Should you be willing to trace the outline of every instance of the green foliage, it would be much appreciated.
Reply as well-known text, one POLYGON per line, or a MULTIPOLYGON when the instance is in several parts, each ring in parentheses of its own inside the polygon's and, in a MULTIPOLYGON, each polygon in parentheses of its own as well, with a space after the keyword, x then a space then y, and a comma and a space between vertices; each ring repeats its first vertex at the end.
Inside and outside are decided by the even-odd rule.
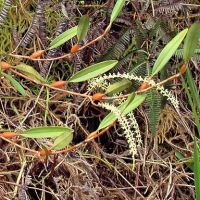
POLYGON ((197 48, 199 37, 200 39, 200 23, 194 23, 189 29, 187 35, 185 39, 184 45, 184 49, 183 58, 185 63, 187 63, 191 58, 194 54, 195 53, 195 49, 197 48))
POLYGON ((120 81, 119 81, 112 84, 108 87, 105 93, 105 94, 109 95, 113 95, 114 94, 119 93, 130 87, 132 85, 131 81, 125 79, 120 81))
POLYGON ((80 82, 91 79, 92 78, 97 77, 97 76, 102 74, 108 71, 114 67, 118 62, 117 60, 106 60, 108 61, 104 61, 90 66, 78 72, 73 76, 69 79, 69 82, 80 82))
MULTIPOLYGON (((34 106, 33 114, 27 115, 23 122, 31 123, 25 126, 32 127, 32 120, 26 118, 32 116, 40 109, 42 113, 38 123, 44 122, 45 126, 24 131, 19 135, 26 138, 53 138, 54 143, 51 149, 56 150, 61 150, 70 144, 73 138, 73 131, 80 137, 77 141, 86 136, 81 134, 95 129, 90 121, 99 110, 99 119, 104 113, 103 108, 111 111, 100 123, 97 129, 99 133, 117 120, 116 128, 121 127, 125 138, 133 155, 137 154, 137 146, 141 138, 139 133, 140 125, 144 131, 142 124, 137 124, 136 108, 144 103, 141 109, 147 113, 150 132, 156 135, 159 118, 163 101, 159 92, 167 97, 166 100, 176 100, 170 92, 164 88, 160 88, 156 84, 170 77, 175 70, 175 62, 170 58, 174 55, 188 62, 191 58, 200 60, 200 51, 197 46, 197 25, 193 24, 189 31, 185 29, 177 34, 179 30, 183 29, 184 24, 189 24, 182 21, 183 13, 191 14, 181 3, 173 1, 171 7, 162 1, 127 1, 123 0, 107 1, 105 5, 98 1, 92 2, 95 4, 87 5, 89 1, 76 2, 54 0, 45 5, 46 26, 44 28, 46 35, 46 45, 44 45, 41 36, 41 24, 37 24, 37 31, 28 48, 22 47, 19 43, 13 44, 14 36, 11 32, 12 27, 15 23, 19 41, 29 29, 35 9, 41 1, 26 1, 22 8, 21 2, 17 2, 11 9, 5 22, 5 26, 0 32, 0 52, 2 59, 17 66, 12 70, 4 75, 22 96, 28 95, 24 89, 13 75, 7 75, 15 70, 23 74, 23 85, 29 88, 30 100, 37 99, 34 106), (25 59, 35 50, 49 48, 47 54, 43 58, 59 57, 69 52, 71 44, 82 43, 83 39, 86 44, 79 52, 71 54, 67 60, 48 61, 36 61, 25 59), (40 84, 50 82, 50 80, 69 80, 70 84, 62 88, 63 93, 49 89, 47 84, 40 84), (172 20, 167 20, 158 13, 168 13, 168 11, 179 11, 178 15, 174 16, 172 20), (141 84, 146 82, 154 88, 142 93, 137 89, 141 84), (104 98, 92 102, 90 98, 99 88, 104 98), (43 66, 47 63, 54 67, 47 68, 48 74, 46 81, 41 75, 43 66), (74 130, 68 127, 58 127, 52 126, 44 127, 48 124, 60 124, 64 122, 71 127, 74 117, 74 130), (65 95, 72 90, 78 96, 88 95, 87 103, 80 98, 75 98, 70 95, 65 95), (101 39, 91 45, 86 43, 100 37, 105 31, 109 30, 101 39), (39 90, 41 85, 48 88, 41 90, 39 98, 34 94, 34 90, 39 90), (123 92, 123 100, 114 96, 118 92, 123 92), (7 54, 11 52, 23 56, 14 58, 7 54), (178 49, 187 33, 183 49, 178 49), (166 75, 163 79, 163 70, 165 66, 166 75), (79 83, 93 78, 97 78, 84 83, 79 83), (17 65, 21 60, 26 64, 17 65), (126 1, 128 6, 122 11, 126 1), (98 80, 103 81, 93 87, 98 80), (26 80, 34 79, 33 84, 26 80), (111 16, 104 16, 112 11, 111 16), (161 74, 150 79, 159 72, 161 74), (167 42, 167 44, 161 52, 160 51, 167 42), (152 75, 150 78, 152 66, 153 66, 152 75), (108 44, 113 44, 110 49, 108 44), (73 6, 67 6, 71 2, 73 6), (90 20, 86 13, 89 13, 90 20), (89 19, 91 23, 89 29, 89 19), (61 25, 61 30, 57 30, 61 25), (182 55, 177 56, 177 52, 182 55), (72 75, 74 71, 78 73, 72 75), (108 106, 103 107, 103 103, 108 106), (88 130, 81 130, 87 128, 88 130)), ((191 73, 187 70, 183 83, 192 111, 197 130, 200 134, 199 108, 200 102, 198 89, 191 73)), ((19 101, 20 106, 26 97, 10 97, 9 91, 4 97, 8 99, 14 98, 15 103, 19 101)), ((192 169, 188 160, 184 160, 183 155, 176 152, 176 157, 192 169)), ((198 154, 198 147, 195 147, 194 161, 199 165, 198 154)), ((195 179, 197 193, 200 183, 195 179)), ((199 171, 195 167, 195 177, 199 176, 199 171)), ((13 109, 20 117, 21 114, 18 109, 13 109)), ((45 23, 45 19, 37 19, 41 21, 45 23)), ((99 123, 98 118, 94 123, 99 123)), ((13 108, 15 105, 11 102, 13 108)))
POLYGON ((183 154, 181 152, 177 151, 175 153, 176 156, 179 160, 181 162, 185 164, 186 164, 187 167, 192 171, 194 171, 194 164, 193 159, 189 158, 185 158, 183 154))
POLYGON ((89 16, 87 15, 85 15, 81 17, 78 25, 77 32, 78 43, 79 43, 83 40, 84 40, 87 35, 87 34, 89 27, 89 16))
MULTIPOLYGON (((134 94, 131 94, 128 99, 119 106, 118 109, 121 111, 122 115, 126 115, 135 109, 145 100, 146 96, 147 95, 138 95, 134 96, 134 94)), ((108 114, 101 122, 98 128, 98 130, 102 129, 108 126, 114 122, 117 118, 115 114, 111 112, 111 113, 108 114)))
POLYGON ((29 66, 25 64, 22 63, 22 64, 17 65, 12 68, 14 68, 18 70, 27 76, 35 81, 40 81, 38 82, 44 83, 45 81, 43 77, 31 66, 29 66))
POLYGON ((165 47, 161 52, 158 57, 153 67, 152 72, 152 76, 153 76, 159 72, 166 64, 170 59, 177 49, 183 40, 187 33, 188 29, 184 29, 184 30, 177 34, 165 47))
POLYGON ((111 14, 110 23, 113 23, 114 21, 120 13, 125 3, 125 0, 117 0, 117 1, 113 9, 111 14))
POLYGON ((64 32, 58 36, 50 43, 50 47, 47 49, 50 49, 48 50, 53 49, 60 46, 68 41, 72 38, 77 35, 78 26, 74 26, 76 27, 73 27, 64 32))
POLYGON ((108 51, 104 55, 100 57, 100 60, 115 59, 120 60, 118 59, 124 58, 125 54, 124 56, 126 50, 127 50, 129 43, 130 45, 131 37, 132 37, 131 34, 132 30, 130 29, 129 29, 125 31, 124 30, 121 36, 114 45, 112 45, 108 51))
POLYGON ((149 123, 149 127, 152 134, 155 135, 157 131, 158 121, 159 123, 159 118, 161 111, 161 97, 159 93, 154 90, 151 90, 147 92, 147 95, 145 103, 147 104, 147 109, 146 109, 148 117, 149 123))
POLYGON ((194 172, 195 186, 196 200, 200 200, 200 164, 199 153, 199 149, 198 145, 196 141, 196 138, 194 141, 194 172))
POLYGON ((54 143, 52 148, 55 150, 59 150, 64 148, 70 144, 73 138, 73 134, 72 130, 70 131, 68 131, 64 132, 55 139, 54 143))
POLYGON ((200 135, 200 120, 198 116, 199 116, 200 110, 200 102, 199 91, 198 91, 193 79, 191 73, 189 69, 187 69, 186 72, 186 81, 182 76, 182 83, 188 98, 190 106, 191 106, 192 110, 192 114, 194 118, 197 128, 199 137, 200 135))
MULTIPOLYGON (((199 62, 200 60, 200 49, 195 49, 193 56, 192 54, 192 59, 195 61, 199 62)), ((183 59, 183 54, 184 50, 180 48, 181 49, 179 49, 175 52, 174 56, 179 59, 183 59)))
POLYGON ((2 72, 0 73, 7 78, 18 92, 23 96, 27 96, 26 92, 20 83, 17 81, 11 76, 2 72))
POLYGON ((48 127, 44 127, 32 128, 25 131, 20 134, 22 136, 28 138, 55 138, 54 143, 52 147, 55 150, 59 150, 64 148, 70 144, 73 138, 73 131, 71 128, 67 127, 58 127, 50 126, 48 127))
POLYGON ((68 134, 72 132, 72 129, 68 127, 60 127, 50 126, 48 127, 42 127, 32 128, 22 132, 20 135, 27 138, 53 138, 58 137, 64 133, 67 133, 68 134))

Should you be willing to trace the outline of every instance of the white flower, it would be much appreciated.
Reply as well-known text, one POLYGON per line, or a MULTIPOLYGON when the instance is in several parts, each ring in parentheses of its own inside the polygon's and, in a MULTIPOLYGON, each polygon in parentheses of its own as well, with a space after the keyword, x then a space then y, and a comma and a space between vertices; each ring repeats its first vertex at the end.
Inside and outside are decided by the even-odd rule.
POLYGON ((133 112, 129 113, 126 119, 126 116, 122 115, 121 111, 116 107, 107 103, 99 103, 100 106, 114 113, 118 120, 121 127, 124 131, 124 133, 123 133, 126 139, 129 146, 129 150, 132 156, 133 162, 134 164, 135 162, 135 156, 137 153, 137 145, 140 145, 142 141, 141 142, 141 137, 139 127, 135 118, 133 112))

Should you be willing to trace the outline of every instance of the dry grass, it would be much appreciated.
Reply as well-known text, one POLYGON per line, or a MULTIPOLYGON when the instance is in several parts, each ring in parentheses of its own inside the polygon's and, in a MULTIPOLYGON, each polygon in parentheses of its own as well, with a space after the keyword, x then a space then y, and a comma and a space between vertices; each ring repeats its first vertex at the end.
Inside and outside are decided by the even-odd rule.
MULTIPOLYGON (((121 130, 114 129, 109 132, 107 136, 103 136, 98 140, 81 147, 74 152, 70 152, 66 155, 51 156, 47 158, 38 158, 28 152, 13 145, 1 139, 0 163, 0 183, 1 199, 90 199, 153 199, 194 199, 194 195, 193 176, 190 170, 186 169, 184 164, 178 161, 175 155, 175 151, 180 151, 187 157, 192 156, 192 139, 185 129, 182 125, 182 120, 190 124, 190 113, 182 113, 181 119, 171 106, 167 106, 161 116, 158 136, 154 139, 147 129, 148 125, 143 126, 143 144, 138 151, 139 153, 136 162, 136 167, 132 169, 131 157, 129 155, 127 145, 122 136, 116 133, 121 130)), ((5 96, 0 100, 1 110, 1 114, 0 119, 3 130, 8 128, 16 130, 33 127, 37 127, 45 123, 44 112, 45 105, 43 100, 38 96, 28 100, 18 96, 8 84, 6 80, 2 80, 0 94, 5 96)), ((46 120, 54 125, 59 125, 61 122, 73 125, 75 129, 75 133, 74 144, 85 136, 84 129, 81 125, 80 119, 86 120, 85 113, 78 111, 78 105, 69 103, 64 98, 57 101, 49 100, 49 114, 46 120), (77 113, 83 113, 82 116, 77 113), (66 112, 63 112, 64 107, 66 112)), ((50 145, 52 144, 50 140, 34 140, 17 138, 15 141, 22 146, 32 149, 38 149, 41 144, 50 145)), ((146 114, 140 109, 141 123, 147 123, 146 114)), ((93 119, 87 119, 89 124, 93 119)))
MULTIPOLYGON (((154 137, 149 131, 147 115, 142 106, 138 109, 136 115, 142 134, 143 145, 139 148, 135 167, 132 166, 132 160, 128 150, 128 146, 117 124, 104 135, 92 142, 84 145, 72 152, 66 154, 39 158, 23 148, 36 150, 40 149, 42 145, 49 146, 53 145, 51 139, 25 139, 20 137, 6 141, 0 138, 0 199, 5 200, 70 200, 134 200, 158 200, 165 199, 169 200, 182 199, 188 200, 195 199, 193 173, 187 166, 176 157, 176 151, 180 152, 187 158, 192 157, 193 147, 192 137, 187 130, 195 131, 191 112, 187 107, 184 91, 176 89, 181 105, 181 113, 177 113, 171 106, 167 104, 161 114, 157 135, 154 137), (13 141, 19 144, 22 148, 12 144, 13 141)), ((5 78, 1 77, 0 82, 0 131, 8 130, 21 131, 34 127, 53 125, 58 126, 65 124, 73 128, 74 132, 73 144, 82 141, 90 131, 94 131, 97 127, 105 112, 79 97, 70 97, 57 92, 51 91, 47 106, 46 96, 47 92, 45 87, 40 88, 23 79, 19 79, 28 94, 28 98, 20 96, 5 78)), ((50 81, 67 78, 72 72, 78 70, 71 67, 79 61, 83 62, 83 66, 91 64, 111 41, 116 41, 118 36, 115 31, 97 45, 87 49, 85 58, 80 54, 67 64, 59 61, 54 64, 49 77, 50 81)), ((53 34, 60 14, 51 10, 57 9, 57 0, 51 2, 47 10, 47 15, 49 19, 47 24, 49 37, 53 34)), ((31 4, 35 5, 36 1, 26 1, 23 5, 17 0, 17 7, 22 15, 26 26, 30 24, 30 10, 31 4)), ((15 53, 28 55, 36 49, 41 49, 41 42, 37 36, 28 49, 18 48, 15 53)), ((80 9, 88 9, 91 15, 98 16, 98 12, 94 12, 96 5, 80 6, 80 9)), ((16 45, 6 43, 2 52, 11 52, 15 49, 16 45)), ((85 92, 86 84, 71 86, 75 90, 85 92)), ((185 21, 174 18, 174 22, 181 28, 185 25, 185 21)), ((3 57, 16 65, 20 61, 4 55, 3 57)), ((198 83, 199 68, 195 67, 194 72, 195 79, 198 83)), ((43 63, 30 63, 38 70, 43 63)), ((6 31, 10 33, 10 27, 5 25, 6 31)), ((132 17, 133 15, 130 11, 126 17, 132 17)), ((140 8, 139 3, 135 5, 136 10, 140 8)), ((0 32, 0 38, 7 34, 0 32)), ((93 35, 98 34, 94 28, 93 35)), ((149 6, 150 13, 153 7, 149 6)), ((136 11, 133 16, 138 16, 136 11)), ((97 23, 98 19, 92 23, 97 23)), ((69 48, 69 43, 65 50, 69 48)), ((195 63, 198 67, 200 63, 195 63)))

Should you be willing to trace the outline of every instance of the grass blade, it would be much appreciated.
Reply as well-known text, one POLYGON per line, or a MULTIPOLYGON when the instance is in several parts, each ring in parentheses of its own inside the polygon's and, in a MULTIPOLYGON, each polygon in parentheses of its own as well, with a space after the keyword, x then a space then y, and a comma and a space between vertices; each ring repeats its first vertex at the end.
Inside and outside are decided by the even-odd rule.
POLYGON ((198 44, 198 40, 200 37, 200 23, 194 23, 189 29, 187 35, 185 39, 184 47, 183 58, 185 63, 187 63, 191 58, 194 54, 198 44))
POLYGON ((199 150, 198 145, 196 141, 196 138, 194 141, 194 174, 195 186, 196 200, 200 200, 200 165, 199 154, 199 150))

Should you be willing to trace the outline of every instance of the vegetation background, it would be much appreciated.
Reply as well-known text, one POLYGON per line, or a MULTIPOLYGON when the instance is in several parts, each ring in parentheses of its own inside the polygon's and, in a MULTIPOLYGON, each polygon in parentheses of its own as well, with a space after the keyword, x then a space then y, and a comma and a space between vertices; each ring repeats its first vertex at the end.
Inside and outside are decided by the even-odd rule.
MULTIPOLYGON (((188 65, 189 70, 182 77, 165 83, 164 87, 171 91, 180 103, 180 113, 169 102, 155 91, 148 91, 146 100, 134 112, 141 132, 142 144, 138 148, 134 169, 132 159, 126 139, 120 126, 117 122, 103 135, 87 143, 85 142, 73 151, 43 157, 34 155, 31 151, 38 151, 52 146, 54 142, 51 138, 30 139, 18 136, 14 138, 4 138, 2 134, 0 140, 0 199, 34 199, 55 199, 59 200, 72 199, 102 200, 111 199, 115 200, 150 199, 195 199, 195 182, 194 177, 195 167, 193 161, 194 135, 199 136, 200 132, 199 120, 200 110, 199 90, 200 86, 200 49, 198 40, 198 45, 188 65)), ((200 18, 200 4, 198 0, 127 0, 120 14, 113 23, 111 28, 101 40, 77 52, 76 51, 69 57, 52 61, 35 60, 27 59, 32 53, 48 47, 52 40, 62 33, 78 24, 82 15, 89 15, 90 25, 86 38, 79 43, 80 47, 101 35, 109 24, 112 11, 116 1, 112 0, 93 1, 63 0, 0 0, 0 61, 10 63, 13 67, 23 63, 34 68, 48 84, 61 80, 67 80, 79 71, 91 65, 108 60, 118 60, 117 64, 110 72, 115 73, 127 73, 137 76, 146 77, 150 75, 153 66, 162 49, 182 30, 189 27, 200 18), (23 56, 17 58, 14 54, 23 56)), ((58 126, 67 126, 73 129, 73 139, 72 144, 78 144, 86 138, 88 134, 96 130, 108 111, 97 106, 81 96, 69 95, 57 90, 51 90, 43 85, 39 85, 8 70, 1 70, 0 89, 0 129, 2 133, 8 131, 19 132, 37 127, 58 126), (13 84, 12 76, 17 82, 13 84)), ((176 74, 183 63, 184 52, 182 43, 171 59, 155 78, 157 82, 162 81, 176 74)), ((76 36, 60 46, 45 52, 42 58, 53 58, 64 55, 72 50, 72 46, 78 42, 76 36)), ((64 87, 71 91, 83 94, 87 91, 88 81, 78 83, 67 83, 64 87)), ((125 94, 137 90, 141 82, 126 82, 121 94, 125 94)), ((32 74, 30 78, 37 79, 39 75, 32 74)), ((111 84, 120 80, 114 79, 111 84)), ((196 153, 198 158, 198 147, 196 153)))

